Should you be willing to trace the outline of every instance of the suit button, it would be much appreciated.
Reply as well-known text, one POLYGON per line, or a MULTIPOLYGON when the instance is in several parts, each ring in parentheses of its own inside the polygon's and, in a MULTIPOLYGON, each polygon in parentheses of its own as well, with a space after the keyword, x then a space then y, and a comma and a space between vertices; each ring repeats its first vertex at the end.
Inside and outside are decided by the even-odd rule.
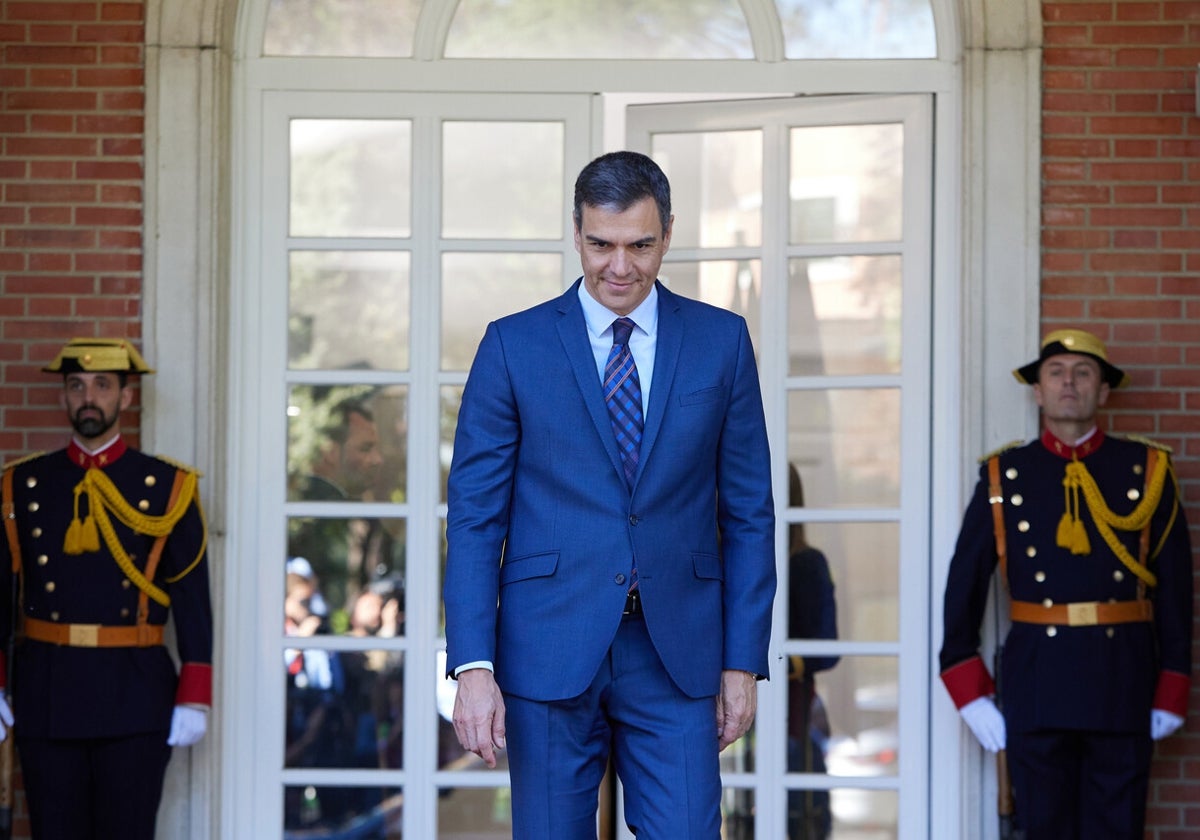
POLYGON ((1049 637, 1053 637, 1057 635, 1057 628, 1054 626, 1050 626, 1046 628, 1046 635, 1049 637))
POLYGON ((55 591, 57 585, 52 581, 48 581, 44 586, 45 591, 51 593, 55 591))
POLYGON ((619 585, 624 584, 626 580, 626 576, 623 574, 617 574, 614 579, 614 582, 619 585))
POLYGON ((42 534, 42 528, 38 527, 33 528, 31 533, 34 538, 39 538, 42 534))
POLYGON ((37 561, 38 565, 43 566, 48 565, 49 559, 47 555, 43 554, 38 556, 37 561))
POLYGON ((639 517, 635 514, 631 514, 629 517, 629 523, 634 526, 638 525, 639 517))

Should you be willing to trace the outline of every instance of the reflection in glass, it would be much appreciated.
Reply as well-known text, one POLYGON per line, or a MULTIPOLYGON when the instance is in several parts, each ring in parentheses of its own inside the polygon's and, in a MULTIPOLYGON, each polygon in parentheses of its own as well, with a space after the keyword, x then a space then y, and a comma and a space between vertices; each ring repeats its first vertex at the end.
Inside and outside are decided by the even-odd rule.
POLYGON ((789 376, 899 374, 901 365, 901 311, 902 289, 901 260, 898 255, 789 259, 788 314, 789 376))
POLYGON ((446 40, 446 58, 691 59, 753 58, 753 50, 746 20, 736 0, 689 0, 685 3, 632 3, 620 0, 461 0, 446 40))
MULTIPOLYGON (((796 640, 836 638, 852 641, 894 641, 898 640, 899 526, 896 522, 855 522, 850 523, 810 522, 803 524, 808 550, 791 548, 788 572, 788 638, 796 640)), ((809 662, 806 671, 811 674, 820 669, 820 662, 809 662)), ((800 524, 788 525, 790 531, 800 524)))
POLYGON ((839 242, 895 241, 902 235, 902 176, 903 126, 899 124, 820 126, 791 129, 790 196, 790 243, 797 244, 839 242))
POLYGON ((759 130, 657 134, 652 137, 652 155, 670 179, 674 219, 671 242, 672 248, 755 247, 762 243, 762 191, 763 187, 762 134, 759 130))
POLYGON ((348 251, 292 251, 289 256, 288 335, 288 362, 291 369, 371 369, 404 370, 409 366, 410 254, 406 252, 348 251))
POLYGON ((402 840, 403 794, 398 788, 292 785, 284 787, 284 840, 345 840, 352 837, 369 840, 402 840))
POLYGON ((271 0, 264 36, 263 55, 270 56, 406 57, 412 55, 413 41, 417 20, 423 0, 271 0))
POLYGON ((441 840, 509 840, 513 837, 511 821, 511 796, 509 788, 450 788, 441 788, 438 793, 437 838, 441 840))
POLYGON ((776 0, 785 38, 785 52, 788 59, 853 58, 932 58, 936 56, 936 38, 931 0, 776 0))
MULTIPOLYGON (((814 691, 818 706, 808 713, 809 737, 821 754, 828 774, 834 776, 859 777, 897 776, 898 770, 898 663, 894 656, 841 656, 836 668, 816 674, 814 691)), ((802 773, 802 747, 796 751, 789 749, 789 771, 802 773)), ((789 708, 789 734, 796 727, 789 708)))
POLYGON ((830 802, 833 818, 834 840, 842 838, 869 838, 873 840, 895 840, 898 836, 898 795, 896 791, 846 788, 832 788, 830 792, 830 802))
POLYGON ((755 840, 755 795, 752 789, 733 788, 727 787, 722 790, 721 808, 722 822, 721 840, 755 840))
POLYGON ((287 497, 289 501, 349 502, 364 501, 403 503, 406 497, 408 408, 408 386, 334 385, 301 385, 290 388, 288 400, 288 474, 287 497))
POLYGON ((461 406, 463 386, 443 386, 440 390, 439 433, 439 464, 441 493, 440 501, 446 504, 448 475, 452 460, 454 438, 459 410, 461 406))
POLYGON ((284 767, 312 768, 361 768, 402 769, 404 723, 402 718, 404 693, 402 654, 383 650, 336 652, 313 648, 289 648, 284 651, 287 709, 284 767))
POLYGON ((488 323, 497 318, 528 308, 562 293, 562 258, 560 254, 498 253, 448 253, 443 256, 442 281, 442 349, 441 370, 468 370, 488 323))
POLYGON ((660 278, 671 291, 732 311, 744 317, 757 355, 758 339, 760 333, 762 280, 761 275, 761 261, 757 259, 740 260, 709 260, 701 262, 666 262, 660 270, 660 278))
POLYGON ((560 239, 567 221, 562 211, 564 204, 564 125, 560 122, 482 122, 448 121, 443 124, 442 156, 442 235, 447 238, 560 239), (502 154, 496 150, 520 150, 519 154, 502 154))
POLYGON ((404 566, 405 520, 365 518, 343 519, 321 518, 288 518, 288 559, 285 565, 285 610, 290 635, 342 634, 351 631, 358 600, 369 591, 395 602, 391 636, 403 634, 405 599, 404 566))
POLYGON ((900 449, 900 390, 895 388, 868 389, 794 390, 789 392, 787 406, 787 458, 803 472, 808 506, 813 507, 835 507, 854 506, 899 507, 900 449))
POLYGON ((376 119, 350 120, 326 119, 292 119, 291 124, 290 155, 290 235, 298 237, 406 237, 411 233, 411 121, 376 119))

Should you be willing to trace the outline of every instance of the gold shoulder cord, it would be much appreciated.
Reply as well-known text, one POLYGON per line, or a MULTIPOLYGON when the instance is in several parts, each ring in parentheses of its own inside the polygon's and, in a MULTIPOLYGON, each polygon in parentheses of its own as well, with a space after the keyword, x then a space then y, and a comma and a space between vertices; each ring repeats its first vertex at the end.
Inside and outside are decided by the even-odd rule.
MULTIPOLYGON (((1131 513, 1120 517, 1110 509, 1094 479, 1081 461, 1073 460, 1067 466, 1063 481, 1066 492, 1076 498, 1074 506, 1068 506, 1068 516, 1072 517, 1074 527, 1067 529, 1060 527, 1059 547, 1069 548, 1076 555, 1090 553, 1090 548, 1078 517, 1078 494, 1081 490, 1086 503, 1098 531, 1108 546, 1124 566, 1146 584, 1156 586, 1156 576, 1134 558, 1112 530, 1139 531, 1148 525, 1161 500, 1166 477, 1170 470, 1168 457, 1153 458, 1152 474, 1148 478, 1144 498, 1131 513), (1070 538, 1064 543, 1063 537, 1069 534, 1070 538)), ((1161 549, 1161 541, 1154 553, 1161 549)))
MULTIPOLYGON (((121 544, 109 517, 110 512, 121 522, 138 533, 161 538, 166 537, 182 517, 196 494, 197 477, 194 472, 186 471, 176 503, 162 516, 149 516, 133 508, 103 471, 91 467, 75 489, 75 514, 64 541, 64 551, 70 555, 99 550, 98 530, 121 570, 138 588, 159 604, 169 606, 170 598, 163 590, 156 586, 139 571, 121 544), (80 494, 87 492, 89 515, 81 522, 78 514, 80 494)), ((178 580, 195 566, 203 552, 203 545, 200 553, 182 573, 170 581, 178 580)))

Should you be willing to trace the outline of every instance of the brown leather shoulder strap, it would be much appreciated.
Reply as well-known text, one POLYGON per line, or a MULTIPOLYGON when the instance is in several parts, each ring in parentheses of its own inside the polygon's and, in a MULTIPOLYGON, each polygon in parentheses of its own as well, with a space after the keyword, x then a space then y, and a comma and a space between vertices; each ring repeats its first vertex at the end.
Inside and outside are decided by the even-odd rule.
POLYGON ((1000 482, 999 455, 994 455, 988 459, 989 501, 992 509, 994 533, 996 552, 1001 572, 1001 578, 1007 588, 1007 551, 1006 536, 1003 515, 1003 490, 1000 482))
MULTIPOLYGON (((144 575, 148 581, 153 581, 165 544, 168 534, 156 538, 147 560, 144 575)), ((186 475, 183 470, 177 469, 166 509, 171 511, 177 503, 186 475)), ((139 627, 147 625, 148 617, 148 593, 143 589, 139 593, 137 617, 137 623, 139 627)))

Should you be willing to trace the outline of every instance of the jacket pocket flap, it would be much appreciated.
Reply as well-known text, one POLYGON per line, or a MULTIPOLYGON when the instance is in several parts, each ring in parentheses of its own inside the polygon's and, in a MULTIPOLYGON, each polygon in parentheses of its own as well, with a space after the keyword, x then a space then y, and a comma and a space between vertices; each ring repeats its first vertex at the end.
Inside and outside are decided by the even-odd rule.
POLYGON ((694 572, 697 578, 723 580, 723 564, 719 555, 704 553, 693 553, 692 557, 694 566, 694 572))
POLYGON ((531 578, 549 576, 555 572, 559 557, 558 551, 527 555, 516 557, 505 557, 500 572, 500 585, 531 578))

